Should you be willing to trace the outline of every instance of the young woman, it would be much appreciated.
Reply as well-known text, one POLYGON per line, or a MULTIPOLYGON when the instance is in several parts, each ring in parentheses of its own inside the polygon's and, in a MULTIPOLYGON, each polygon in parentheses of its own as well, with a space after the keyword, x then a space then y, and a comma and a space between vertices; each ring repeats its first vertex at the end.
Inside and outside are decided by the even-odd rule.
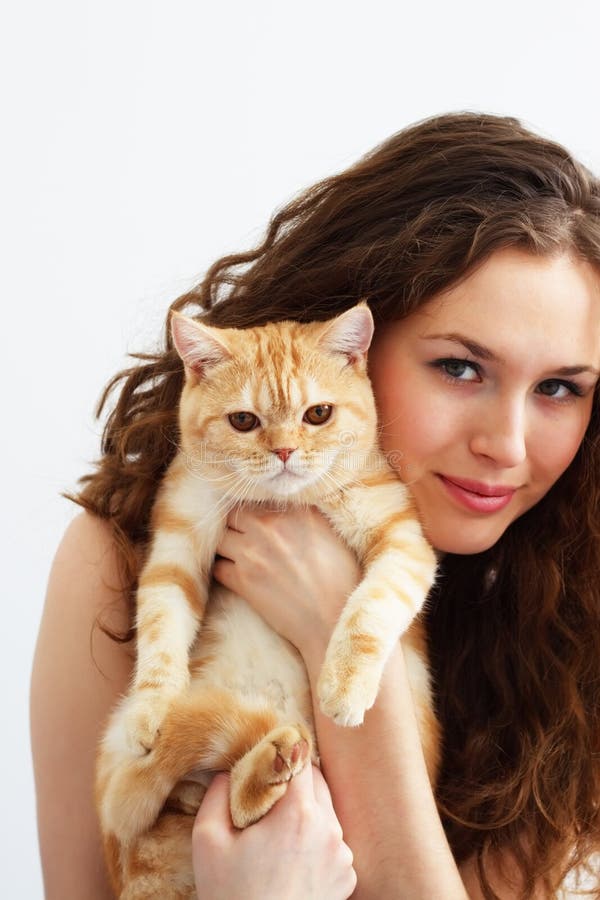
MULTIPOLYGON (((318 184, 277 214, 258 250, 218 261, 197 289, 175 301, 172 308, 206 314, 208 323, 242 327, 285 318, 325 319, 367 298, 378 326, 368 362, 378 404, 383 448, 413 492, 427 534, 440 555, 440 575, 427 611, 430 654, 444 739, 443 764, 435 798, 425 771, 400 646, 389 664, 377 702, 360 729, 340 729, 315 711, 323 775, 308 768, 265 819, 243 832, 234 831, 227 816, 225 775, 215 779, 200 809, 193 838, 199 898, 349 897, 372 898, 554 897, 562 880, 600 848, 600 407, 600 183, 561 147, 531 133, 513 119, 464 113, 437 117, 395 135, 348 171, 318 184)), ((88 511, 69 527, 53 566, 33 675, 32 726, 47 897, 108 897, 90 794, 95 747, 106 716, 132 671, 132 643, 118 643, 93 626, 98 616, 108 631, 127 633, 153 496, 177 441, 175 410, 182 383, 181 364, 165 332, 166 350, 114 378, 101 401, 122 381, 121 393, 106 425, 101 460, 76 499, 88 511)), ((313 685, 333 623, 360 575, 354 558, 314 510, 280 513, 243 509, 229 523, 214 570, 217 579, 240 594, 301 651, 313 685)))

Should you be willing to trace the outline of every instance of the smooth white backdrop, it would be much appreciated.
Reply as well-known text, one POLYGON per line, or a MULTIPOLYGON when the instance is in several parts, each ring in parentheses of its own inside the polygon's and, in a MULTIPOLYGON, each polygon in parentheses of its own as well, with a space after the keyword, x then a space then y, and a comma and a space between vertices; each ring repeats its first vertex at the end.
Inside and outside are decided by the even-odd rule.
POLYGON ((535 129, 562 142, 600 173, 597 71, 600 8, 594 0, 530 0, 427 2, 418 5, 398 2, 226 0, 211 5, 200 0, 52 0, 25 0, 4 7, 0 29, 1 138, 0 147, 0 224, 4 342, 2 354, 3 555, 2 744, 3 787, 0 844, 2 897, 42 898, 28 732, 29 673, 49 566, 64 528, 76 511, 58 492, 72 488, 98 453, 101 427, 93 418, 93 407, 107 378, 127 363, 126 353, 155 347, 169 301, 192 285, 216 256, 255 243, 274 209, 310 183, 347 165, 391 133, 416 120, 443 111, 473 109, 518 116, 535 129))

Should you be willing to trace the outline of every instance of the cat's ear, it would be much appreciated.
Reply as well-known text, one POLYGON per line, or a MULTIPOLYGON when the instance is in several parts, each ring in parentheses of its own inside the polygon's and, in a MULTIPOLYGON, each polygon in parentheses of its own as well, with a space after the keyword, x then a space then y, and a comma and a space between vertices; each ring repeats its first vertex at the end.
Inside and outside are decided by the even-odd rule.
POLYGON ((319 345, 323 350, 346 355, 349 361, 354 362, 365 357, 373 336, 374 328, 374 323, 372 315, 366 303, 362 302, 337 317, 327 324, 319 339, 319 345))
POLYGON ((198 378, 202 377, 209 368, 231 357, 231 352, 217 334, 217 329, 202 324, 174 310, 171 317, 171 332, 174 345, 185 366, 187 371, 195 374, 198 378))

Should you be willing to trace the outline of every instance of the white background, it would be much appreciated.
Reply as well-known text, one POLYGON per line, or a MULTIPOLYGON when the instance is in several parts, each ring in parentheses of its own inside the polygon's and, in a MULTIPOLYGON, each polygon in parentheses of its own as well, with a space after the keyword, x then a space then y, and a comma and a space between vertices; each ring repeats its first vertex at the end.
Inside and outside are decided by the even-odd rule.
POLYGON ((417 119, 439 112, 472 109, 515 115, 536 129, 563 142, 596 171, 600 171, 598 40, 600 9, 595 0, 413 3, 343 0, 248 0, 163 0, 24 0, 3 6, 0 24, 0 254, 2 270, 2 531, 2 775, 0 891, 5 898, 41 898, 28 732, 28 681, 46 579, 56 545, 75 510, 58 492, 72 488, 98 452, 100 428, 91 414, 104 382, 127 362, 126 352, 154 348, 169 301, 192 285, 216 256, 255 243, 273 210, 306 185, 349 164, 382 139, 417 119))

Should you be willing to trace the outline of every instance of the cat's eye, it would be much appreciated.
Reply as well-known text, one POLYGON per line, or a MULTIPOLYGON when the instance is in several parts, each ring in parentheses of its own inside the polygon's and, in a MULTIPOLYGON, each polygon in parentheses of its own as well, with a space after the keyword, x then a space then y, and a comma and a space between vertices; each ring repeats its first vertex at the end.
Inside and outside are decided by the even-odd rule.
POLYGON ((233 428, 242 432, 249 432, 259 425, 259 420, 257 416, 252 413, 243 411, 229 414, 228 419, 233 428))
POLYGON ((333 410, 333 406, 328 404, 318 404, 307 409, 302 419, 312 425, 317 425, 324 424, 330 417, 333 410))

